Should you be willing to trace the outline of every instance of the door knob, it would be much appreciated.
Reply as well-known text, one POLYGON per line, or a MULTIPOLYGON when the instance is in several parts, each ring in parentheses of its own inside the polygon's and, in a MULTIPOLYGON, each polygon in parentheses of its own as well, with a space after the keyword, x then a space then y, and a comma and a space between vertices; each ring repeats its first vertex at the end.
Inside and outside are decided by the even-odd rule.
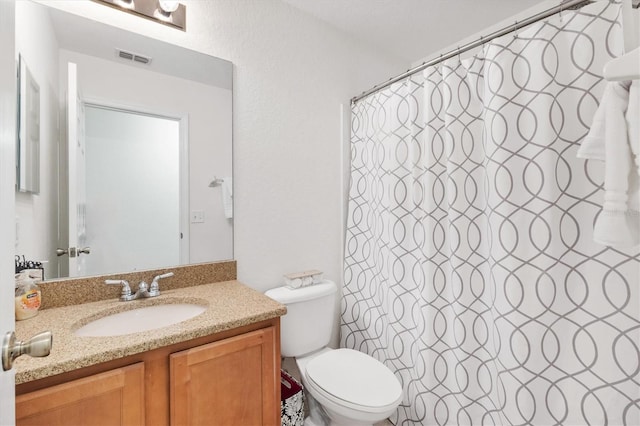
POLYGON ((17 341, 14 331, 5 333, 2 348, 2 365, 4 371, 11 369, 15 359, 24 354, 34 357, 45 357, 49 355, 52 347, 52 335, 51 331, 47 331, 39 333, 26 341, 17 341))
POLYGON ((88 247, 80 248, 73 247, 71 247, 67 249, 57 248, 56 251, 57 256, 61 256, 67 254, 72 258, 79 256, 81 255, 79 254, 90 254, 92 248, 88 247))

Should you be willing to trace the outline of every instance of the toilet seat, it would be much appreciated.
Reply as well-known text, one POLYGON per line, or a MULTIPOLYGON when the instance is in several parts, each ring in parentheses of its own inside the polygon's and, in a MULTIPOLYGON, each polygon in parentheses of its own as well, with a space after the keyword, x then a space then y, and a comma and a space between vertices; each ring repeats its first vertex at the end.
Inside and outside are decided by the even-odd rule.
POLYGON ((402 399, 402 390, 399 382, 393 373, 383 364, 367 354, 350 349, 336 349, 324 353, 309 361, 305 369, 308 385, 327 399, 339 405, 359 411, 372 413, 385 412, 396 407, 402 399))

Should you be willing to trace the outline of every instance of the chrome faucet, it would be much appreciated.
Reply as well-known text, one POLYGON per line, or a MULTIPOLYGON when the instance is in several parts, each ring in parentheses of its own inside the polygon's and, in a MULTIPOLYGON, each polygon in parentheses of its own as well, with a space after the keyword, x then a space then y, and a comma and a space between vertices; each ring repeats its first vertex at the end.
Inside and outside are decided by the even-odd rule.
POLYGON ((124 280, 105 280, 105 283, 111 285, 122 285, 121 293, 120 298, 121 301, 129 301, 134 300, 134 296, 131 291, 128 281, 124 280))
POLYGON ((111 285, 121 285, 122 287, 120 298, 121 301, 130 301, 142 298, 148 298, 160 295, 159 284, 159 280, 173 276, 174 272, 170 272, 156 276, 153 279, 150 287, 145 281, 141 281, 135 294, 132 291, 128 281, 124 280, 105 280, 105 283, 111 285))
POLYGON ((159 285, 159 280, 161 279, 168 278, 174 276, 174 272, 167 272, 169 273, 162 274, 154 277, 151 284, 149 291, 150 297, 157 296, 160 294, 159 285))

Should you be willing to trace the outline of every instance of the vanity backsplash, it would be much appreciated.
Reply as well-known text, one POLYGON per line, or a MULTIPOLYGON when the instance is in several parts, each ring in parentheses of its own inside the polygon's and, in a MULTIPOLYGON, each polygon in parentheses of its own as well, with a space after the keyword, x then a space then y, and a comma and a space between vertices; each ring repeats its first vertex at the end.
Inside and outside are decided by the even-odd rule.
POLYGON ((136 288, 141 281, 151 282, 154 276, 168 272, 173 272, 175 276, 161 280, 161 291, 234 280, 237 280, 237 265, 236 260, 196 264, 151 270, 122 273, 98 276, 45 281, 39 283, 42 299, 41 309, 55 308, 109 299, 116 299, 120 296, 121 286, 106 285, 105 280, 110 279, 127 280, 132 288, 136 288))

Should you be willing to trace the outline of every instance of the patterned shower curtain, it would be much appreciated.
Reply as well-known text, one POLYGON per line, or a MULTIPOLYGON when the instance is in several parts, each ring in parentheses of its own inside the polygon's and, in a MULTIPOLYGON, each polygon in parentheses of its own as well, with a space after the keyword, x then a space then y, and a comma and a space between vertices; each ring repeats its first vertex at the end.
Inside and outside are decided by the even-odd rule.
POLYGON ((371 354, 393 370, 404 388, 404 401, 391 419, 395 425, 640 425, 640 251, 602 247, 592 241, 593 226, 603 200, 603 164, 575 158, 580 141, 586 135, 605 84, 601 75, 604 63, 623 52, 620 3, 598 2, 557 16, 487 44, 477 57, 443 63, 355 103, 352 113, 352 158, 342 311, 341 345, 371 354))

